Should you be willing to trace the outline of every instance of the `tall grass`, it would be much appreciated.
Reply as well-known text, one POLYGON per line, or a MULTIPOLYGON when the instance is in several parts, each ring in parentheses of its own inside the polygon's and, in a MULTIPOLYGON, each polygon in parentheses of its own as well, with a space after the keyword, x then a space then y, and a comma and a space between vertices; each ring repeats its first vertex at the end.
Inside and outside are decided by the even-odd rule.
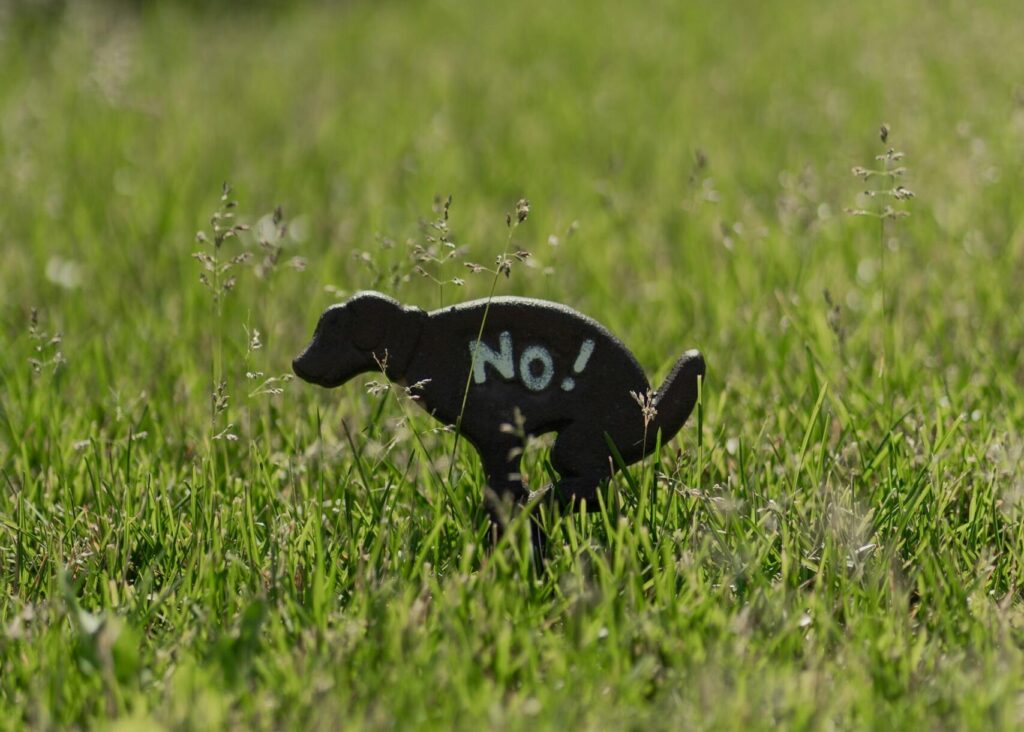
MULTIPOLYGON (((1024 153, 1019 12, 1006 3, 912 3, 876 8, 803 2, 587 6, 544 3, 487 6, 428 1, 251 10, 90 4, 0 6, 0 654, 0 728, 689 728, 1015 728, 1021 723, 1024 406, 1018 287, 1024 259, 1019 173, 1024 153), (282 378, 324 306, 369 286, 424 307, 487 295, 496 280, 501 291, 562 301, 600 320, 632 347, 655 384, 684 348, 700 347, 709 361, 700 410, 676 439, 613 481, 587 516, 542 515, 553 542, 541 572, 530 564, 528 523, 519 519, 494 551, 484 551, 483 477, 475 455, 408 402, 416 393, 357 382, 330 393, 282 378), (840 213, 851 203, 850 168, 878 155, 877 122, 887 119, 914 172, 912 216, 882 233, 840 213), (502 212, 526 195, 530 217, 504 252, 531 251, 509 280, 463 265, 491 261, 502 249, 502 212), (213 301, 194 251, 233 265, 231 291, 213 301), (212 252, 210 211, 237 200, 217 226, 248 225, 212 252), (421 222, 439 192, 458 203, 450 230, 444 196, 421 222), (218 204, 221 180, 236 189, 218 204)), ((525 450, 531 489, 553 479, 543 442, 525 450)))

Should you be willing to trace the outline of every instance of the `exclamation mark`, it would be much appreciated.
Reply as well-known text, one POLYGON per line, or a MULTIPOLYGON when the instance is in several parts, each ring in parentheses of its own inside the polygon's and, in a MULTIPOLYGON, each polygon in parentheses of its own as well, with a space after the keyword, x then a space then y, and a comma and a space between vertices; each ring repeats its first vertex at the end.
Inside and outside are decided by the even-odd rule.
MULTIPOLYGON (((584 370, 594 350, 595 344, 593 340, 587 339, 582 344, 578 355, 573 365, 573 372, 578 375, 584 370)), ((573 390, 575 386, 575 380, 571 377, 565 377, 561 383, 562 390, 567 391, 573 390)))

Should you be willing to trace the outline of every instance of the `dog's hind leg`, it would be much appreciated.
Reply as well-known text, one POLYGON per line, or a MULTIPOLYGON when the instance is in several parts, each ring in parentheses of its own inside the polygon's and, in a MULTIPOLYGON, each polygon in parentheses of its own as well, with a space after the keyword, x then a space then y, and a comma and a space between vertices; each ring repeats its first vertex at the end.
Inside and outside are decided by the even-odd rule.
POLYGON ((560 505, 579 511, 581 501, 585 500, 591 509, 595 508, 598 488, 612 474, 607 451, 603 447, 605 443, 603 435, 595 434, 588 426, 581 425, 567 427, 558 434, 551 453, 552 466, 559 475, 559 480, 554 487, 554 497, 560 505))

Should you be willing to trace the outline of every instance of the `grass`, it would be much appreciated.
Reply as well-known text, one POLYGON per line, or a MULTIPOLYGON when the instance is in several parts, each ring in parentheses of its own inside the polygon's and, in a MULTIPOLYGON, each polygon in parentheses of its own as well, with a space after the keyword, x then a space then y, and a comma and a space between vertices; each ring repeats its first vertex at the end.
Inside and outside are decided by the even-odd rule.
MULTIPOLYGON (((117 4, 0 5, 0 703, 0 729, 761 728, 1012 729, 1024 722, 1024 401, 1024 324, 1017 295, 1024 273, 1022 18, 1010 2, 823 5, 805 0, 740 3, 465 4, 434 0, 241 10, 117 4), (686 347, 701 347, 710 365, 699 416, 655 456, 614 479, 603 508, 585 517, 546 519, 555 537, 545 571, 533 572, 522 522, 493 554, 483 551, 482 481, 477 458, 392 389, 370 395, 360 379, 332 393, 282 379, 325 305, 370 286, 424 307, 486 295, 494 277, 461 267, 522 249, 532 252, 496 290, 562 301, 602 321, 633 348, 655 384, 686 347), (885 224, 843 214, 847 208, 875 210, 850 172, 890 147, 906 153, 909 216, 885 224), (251 226, 215 249, 219 265, 249 253, 209 289, 193 253, 213 247, 210 213, 237 199, 233 220, 251 226), (510 239, 505 216, 525 196, 532 208, 510 239), (409 278, 414 244, 435 253, 409 278), (433 223, 452 194, 442 241, 433 223)), ((527 451, 532 486, 548 480, 544 444, 527 451)))

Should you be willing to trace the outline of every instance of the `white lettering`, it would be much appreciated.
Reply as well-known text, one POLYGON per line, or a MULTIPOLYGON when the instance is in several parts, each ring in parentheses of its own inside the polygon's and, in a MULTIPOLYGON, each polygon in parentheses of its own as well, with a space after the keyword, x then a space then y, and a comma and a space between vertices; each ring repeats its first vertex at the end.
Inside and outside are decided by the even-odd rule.
POLYGON ((595 348, 595 344, 593 340, 587 338, 583 343, 573 366, 573 371, 578 374, 582 372, 586 366, 595 348))
POLYGON ((526 387, 533 391, 541 391, 549 385, 554 375, 554 367, 552 357, 546 349, 540 346, 530 346, 523 351, 520 361, 520 377, 526 387), (531 368, 534 363, 540 363, 542 367, 541 373, 535 375, 531 368))
POLYGON ((469 343, 469 347, 474 381, 479 384, 486 382, 486 365, 489 364, 496 369, 501 376, 506 379, 514 379, 515 369, 511 334, 507 332, 502 332, 499 337, 500 347, 500 353, 496 352, 486 345, 479 341, 473 341, 469 343))

